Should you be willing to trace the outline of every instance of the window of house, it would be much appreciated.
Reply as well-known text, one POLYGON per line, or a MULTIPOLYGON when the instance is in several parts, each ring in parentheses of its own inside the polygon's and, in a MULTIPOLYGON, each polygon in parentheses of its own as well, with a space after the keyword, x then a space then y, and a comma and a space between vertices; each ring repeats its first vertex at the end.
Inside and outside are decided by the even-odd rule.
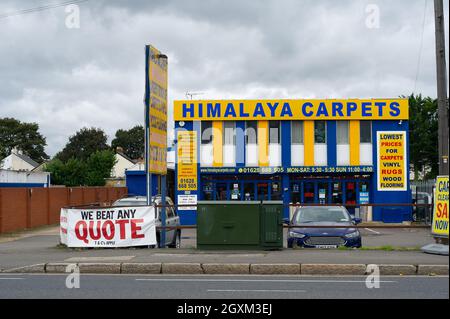
POLYGON ((246 124, 246 129, 245 133, 246 139, 246 144, 257 144, 257 121, 247 121, 246 124))
POLYGON ((349 144, 349 121, 337 121, 337 144, 349 144))
POLYGON ((204 144, 208 144, 212 143, 212 122, 210 121, 202 121, 201 124, 201 143, 204 144))
POLYGON ((224 140, 224 145, 235 145, 236 140, 235 127, 235 122, 231 121, 225 121, 224 124, 224 132, 223 136, 224 140))
POLYGON ((314 140, 316 144, 325 144, 326 142, 326 122, 324 121, 314 121, 314 140))
POLYGON ((292 144, 303 144, 303 121, 292 121, 292 129, 291 134, 292 144))
POLYGON ((371 132, 372 130, 371 125, 371 121, 360 121, 360 143, 372 143, 372 136, 371 132))
POLYGON ((280 121, 269 121, 269 143, 272 144, 280 144, 280 121))

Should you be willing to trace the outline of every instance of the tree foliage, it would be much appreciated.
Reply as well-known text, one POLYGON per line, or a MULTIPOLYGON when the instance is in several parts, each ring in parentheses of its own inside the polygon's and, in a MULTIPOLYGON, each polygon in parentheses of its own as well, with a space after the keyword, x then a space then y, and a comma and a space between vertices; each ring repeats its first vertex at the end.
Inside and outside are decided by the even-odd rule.
POLYGON ((69 138, 69 141, 61 152, 57 153, 55 157, 63 162, 67 162, 69 159, 73 158, 78 159, 82 161, 86 161, 91 155, 97 151, 101 151, 109 149, 109 147, 107 144, 107 137, 104 131, 98 128, 83 128, 74 135, 69 138))
POLYGON ((425 168, 430 168, 431 170, 427 177, 428 178, 433 178, 437 176, 439 167, 438 160, 438 109, 437 100, 431 98, 413 94, 409 98, 409 102, 410 154, 410 163, 413 164, 416 180, 418 175, 417 173, 425 168))
POLYGON ((46 145, 46 140, 39 132, 39 125, 36 123, 29 123, 21 122, 13 118, 0 118, 0 160, 8 156, 13 148, 16 147, 21 150, 27 155, 37 162, 41 163, 50 157, 45 153, 44 148, 46 145))
POLYGON ((122 148, 125 155, 132 159, 137 159, 144 156, 144 144, 145 132, 143 126, 139 125, 127 130, 120 129, 116 131, 115 137, 112 141, 111 146, 114 150, 118 147, 122 148))
POLYGON ((111 177, 111 171, 116 162, 114 153, 110 150, 104 150, 92 153, 87 160, 82 160, 75 158, 71 158, 65 162, 62 161, 56 158, 46 165, 46 170, 51 173, 51 178, 52 184, 70 186, 105 186, 105 179, 111 177))

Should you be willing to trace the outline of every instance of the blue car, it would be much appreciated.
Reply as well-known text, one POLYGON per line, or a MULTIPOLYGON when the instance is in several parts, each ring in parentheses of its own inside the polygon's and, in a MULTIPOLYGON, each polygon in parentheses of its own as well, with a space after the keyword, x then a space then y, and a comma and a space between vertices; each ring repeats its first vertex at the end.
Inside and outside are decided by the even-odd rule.
POLYGON ((302 206, 297 209, 294 214, 289 224, 293 226, 300 226, 299 228, 289 228, 287 240, 287 246, 290 248, 298 247, 313 248, 337 248, 340 246, 360 248, 362 245, 360 232, 354 226, 362 221, 358 218, 352 218, 346 208, 341 206, 302 206), (348 228, 320 228, 321 225, 334 226, 348 226, 348 228), (317 226, 317 228, 302 228, 301 226, 317 226))

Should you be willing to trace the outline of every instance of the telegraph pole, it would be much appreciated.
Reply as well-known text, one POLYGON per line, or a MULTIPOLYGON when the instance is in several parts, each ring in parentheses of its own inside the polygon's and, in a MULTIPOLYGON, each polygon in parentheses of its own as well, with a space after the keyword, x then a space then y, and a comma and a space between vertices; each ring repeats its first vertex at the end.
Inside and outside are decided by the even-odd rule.
POLYGON ((448 109, 447 86, 447 74, 445 54, 444 16, 443 9, 443 0, 434 0, 435 22, 435 32, 436 54, 437 84, 438 110, 438 132, 439 154, 439 175, 449 175, 449 164, 448 160, 449 150, 449 137, 448 132, 449 128, 448 123, 448 109))

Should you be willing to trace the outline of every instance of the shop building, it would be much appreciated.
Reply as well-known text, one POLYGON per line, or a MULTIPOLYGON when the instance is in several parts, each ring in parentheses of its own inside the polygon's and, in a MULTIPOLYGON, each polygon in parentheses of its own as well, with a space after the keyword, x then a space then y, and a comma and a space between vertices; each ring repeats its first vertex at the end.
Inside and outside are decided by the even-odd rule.
MULTIPOLYGON (((408 99, 370 99, 332 100, 300 99, 296 100, 197 100, 175 101, 174 108, 176 158, 175 199, 178 204, 195 204, 197 200, 282 200, 285 205, 284 214, 287 218, 290 213, 289 203, 341 203, 348 206, 349 211, 368 220, 390 222, 400 222, 411 219, 411 208, 395 206, 354 207, 350 205, 366 204, 411 203, 411 197, 408 174, 409 161, 408 132, 408 99)), ((193 207, 178 207, 183 224, 196 224, 196 211, 193 207)))

